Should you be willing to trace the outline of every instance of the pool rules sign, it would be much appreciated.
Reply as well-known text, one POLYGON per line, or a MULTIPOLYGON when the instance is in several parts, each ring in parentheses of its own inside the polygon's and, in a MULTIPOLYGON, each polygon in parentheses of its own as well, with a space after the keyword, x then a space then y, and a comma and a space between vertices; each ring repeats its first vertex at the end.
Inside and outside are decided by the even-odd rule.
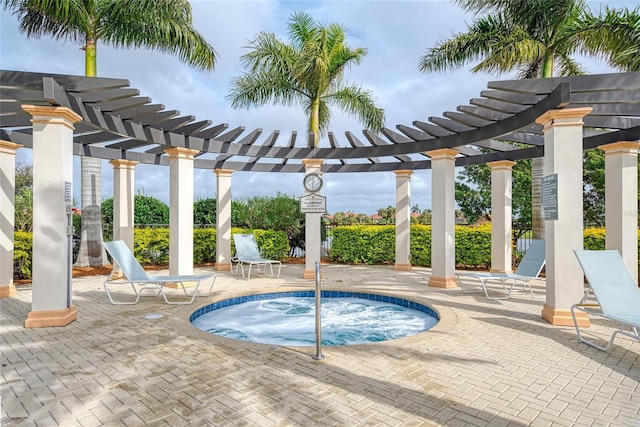
POLYGON ((557 183, 558 175, 554 174, 548 176, 544 176, 541 181, 541 197, 542 219, 545 220, 558 220, 558 181, 557 183))
POLYGON ((310 194, 305 196, 300 197, 300 209, 301 213, 326 213, 326 197, 314 194, 310 194))

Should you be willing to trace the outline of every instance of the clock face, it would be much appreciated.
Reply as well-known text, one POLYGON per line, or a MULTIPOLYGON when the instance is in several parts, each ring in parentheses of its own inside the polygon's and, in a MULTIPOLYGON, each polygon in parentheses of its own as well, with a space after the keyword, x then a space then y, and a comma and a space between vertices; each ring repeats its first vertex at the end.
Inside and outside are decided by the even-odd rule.
POLYGON ((303 184, 306 190, 311 192, 315 192, 319 191, 322 186, 322 180, 319 175, 315 174, 307 174, 304 179, 303 184))

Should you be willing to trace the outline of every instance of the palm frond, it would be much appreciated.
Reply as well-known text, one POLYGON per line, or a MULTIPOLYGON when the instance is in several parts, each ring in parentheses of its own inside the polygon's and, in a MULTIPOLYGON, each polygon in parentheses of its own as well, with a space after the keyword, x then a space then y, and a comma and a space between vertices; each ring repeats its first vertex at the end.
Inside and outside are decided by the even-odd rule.
POLYGON ((276 104, 281 104, 289 107, 300 104, 309 97, 296 87, 296 82, 286 76, 273 73, 261 72, 263 73, 248 73, 236 78, 232 79, 229 92, 226 98, 234 109, 239 109, 263 106, 271 103, 276 104))
POLYGON ((378 132, 384 125, 385 117, 384 110, 375 106, 375 103, 371 92, 354 85, 339 88, 334 92, 322 98, 326 103, 334 104, 347 114, 358 117, 359 121, 368 129, 374 132, 378 132))
POLYGON ((574 35, 571 40, 581 53, 604 58, 613 66, 628 71, 640 71, 640 61, 638 57, 640 53, 640 7, 633 10, 618 10, 605 8, 604 13, 600 15, 594 15, 589 11, 585 11, 574 25, 574 35))
POLYGON ((193 26, 191 6, 187 0, 165 0, 161 1, 149 0, 116 0, 106 1, 98 1, 100 28, 100 39, 117 47, 135 47, 149 49, 171 54, 178 57, 182 61, 200 70, 213 70, 215 66, 216 56, 215 50, 193 26))
MULTIPOLYGON (((459 68, 465 64, 492 55, 494 50, 501 47, 504 42, 513 38, 515 29, 502 14, 480 18, 469 27, 467 33, 459 33, 452 38, 444 41, 438 42, 434 48, 429 49, 419 62, 419 69, 425 72, 453 70, 459 68)), ((497 57, 491 61, 497 63, 497 57)))
POLYGON ((4 10, 12 10, 19 21, 19 29, 29 37, 37 38, 48 35, 57 40, 68 40, 79 43, 84 43, 87 30, 88 32, 91 11, 86 8, 83 0, 3 0, 4 10))

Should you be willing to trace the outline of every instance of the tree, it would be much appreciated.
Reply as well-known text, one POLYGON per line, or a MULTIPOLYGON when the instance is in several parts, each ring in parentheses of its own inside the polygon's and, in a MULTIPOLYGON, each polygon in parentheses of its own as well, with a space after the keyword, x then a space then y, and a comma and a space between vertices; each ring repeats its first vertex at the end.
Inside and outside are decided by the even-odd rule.
POLYGON ((290 247, 292 251, 297 247, 303 248, 305 240, 304 230, 305 222, 305 214, 300 212, 300 201, 296 198, 279 193, 274 197, 265 197, 259 196, 251 198, 245 200, 245 209, 238 209, 239 226, 243 226, 253 229, 265 229, 279 231, 284 231, 288 236, 290 247))
MULTIPOLYGON (((58 40, 80 43, 85 53, 85 75, 97 76, 97 45, 100 40, 119 48, 140 47, 178 56, 183 62, 202 70, 213 70, 216 58, 214 50, 193 27, 191 5, 185 0, 135 0, 1 0, 5 10, 12 10, 20 22, 20 30, 29 37, 50 36, 58 40)), ((102 246, 102 230, 100 204, 101 184, 101 160, 82 156, 82 207, 83 213, 81 245, 76 264, 81 267, 105 265, 107 261, 102 246)))
MULTIPOLYGON (((553 77, 555 68, 560 76, 584 74, 583 69, 574 57, 577 53, 605 58, 610 66, 627 71, 640 71, 638 55, 640 43, 640 7, 632 11, 606 8, 600 15, 594 15, 583 0, 456 0, 465 10, 488 14, 479 18, 469 26, 467 32, 437 43, 436 47, 428 49, 420 61, 419 68, 424 72, 441 71, 458 68, 471 61, 480 61, 471 69, 474 73, 479 71, 502 73, 516 70, 519 78, 553 77)), ((543 238, 544 227, 538 202, 533 214, 534 238, 543 238)), ((534 177, 541 177, 544 169, 544 161, 535 161, 534 177)), ((532 193, 539 194, 539 179, 534 179, 532 193)))
MULTIPOLYGON (((481 216, 490 212, 491 202, 491 172, 489 167, 485 165, 472 165, 462 169, 455 184, 455 198, 460 209, 469 222, 473 223, 481 216)), ((531 224, 531 160, 520 160, 512 169, 512 213, 517 223, 526 224, 531 224)))
POLYGON ((193 207, 194 213, 194 225, 198 225, 200 226, 216 224, 217 204, 217 200, 214 198, 209 198, 205 199, 200 199, 195 202, 193 207))
POLYGON ((380 130, 384 122, 384 111, 375 106, 371 92, 355 85, 343 84, 344 71, 352 65, 359 64, 367 52, 364 48, 351 49, 345 43, 346 28, 338 24, 321 25, 304 12, 296 12, 291 16, 289 26, 289 44, 277 39, 273 33, 260 32, 248 47, 252 50, 241 57, 241 62, 248 72, 232 80, 230 92, 227 97, 233 108, 248 108, 262 106, 271 103, 288 106, 301 105, 308 117, 308 130, 313 139, 313 147, 318 147, 320 136, 326 133, 330 120, 330 105, 335 105, 348 114, 357 116, 366 127, 375 132, 380 130))

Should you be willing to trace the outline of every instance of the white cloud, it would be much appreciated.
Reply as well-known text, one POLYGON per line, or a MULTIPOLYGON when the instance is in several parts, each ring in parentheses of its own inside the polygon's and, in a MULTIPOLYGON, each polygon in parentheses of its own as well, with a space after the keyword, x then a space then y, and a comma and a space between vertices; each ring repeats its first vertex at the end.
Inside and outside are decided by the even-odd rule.
MULTIPOLYGON (((108 77, 125 78, 146 97, 184 115, 193 115, 198 120, 210 119, 214 124, 229 123, 229 129, 245 125, 247 132, 257 128, 264 129, 259 142, 276 130, 280 130, 279 145, 287 142, 292 131, 297 131, 299 145, 305 138, 306 119, 300 109, 274 106, 250 110, 232 110, 225 99, 231 78, 242 73, 239 57, 247 52, 246 47, 259 31, 275 32, 280 38, 286 38, 286 26, 292 11, 305 10, 321 23, 338 22, 347 27, 347 43, 353 47, 367 47, 368 53, 361 65, 346 72, 346 79, 372 91, 379 105, 386 110, 388 128, 394 128, 399 123, 409 125, 416 120, 424 121, 467 102, 486 88, 489 81, 507 79, 511 77, 469 73, 470 66, 454 72, 425 74, 417 70, 420 56, 438 41, 465 30, 472 18, 451 2, 435 0, 401 1, 221 1, 192 1, 195 26, 214 47, 219 55, 216 70, 211 73, 194 71, 172 56, 141 50, 117 50, 105 45, 98 46, 98 75, 108 77)), ((84 75, 84 53, 75 43, 55 41, 49 38, 29 39, 18 32, 16 17, 4 12, 0 17, 0 66, 5 69, 84 75)), ((355 211, 370 214, 380 208, 395 204, 395 176, 392 172, 363 174, 325 174, 324 194, 330 211, 355 211)), ((274 195, 278 192, 298 197, 303 194, 301 174, 276 174, 235 172, 232 179, 233 198, 274 195)), ((168 167, 141 165, 136 168, 136 190, 168 202, 169 191, 168 167)), ((412 177, 412 205, 418 204, 422 209, 431 207, 430 186, 430 171, 415 171, 412 177)), ((348 146, 344 131, 350 131, 363 141, 362 126, 355 120, 335 109, 331 127, 341 145, 348 146)), ((215 197, 216 179, 212 171, 196 170, 195 198, 215 197)), ((111 197, 113 172, 105 160, 102 175, 103 198, 111 197)), ((585 65, 590 72, 608 72, 608 68, 599 61, 585 60, 585 65)), ((633 7, 638 3, 631 1, 603 2, 614 7, 633 7)), ((74 197, 79 200, 80 179, 78 171, 74 170, 74 197)), ((27 150, 19 150, 17 160, 29 163, 32 157, 27 150)), ((600 8, 600 2, 588 2, 593 11, 600 8)))

